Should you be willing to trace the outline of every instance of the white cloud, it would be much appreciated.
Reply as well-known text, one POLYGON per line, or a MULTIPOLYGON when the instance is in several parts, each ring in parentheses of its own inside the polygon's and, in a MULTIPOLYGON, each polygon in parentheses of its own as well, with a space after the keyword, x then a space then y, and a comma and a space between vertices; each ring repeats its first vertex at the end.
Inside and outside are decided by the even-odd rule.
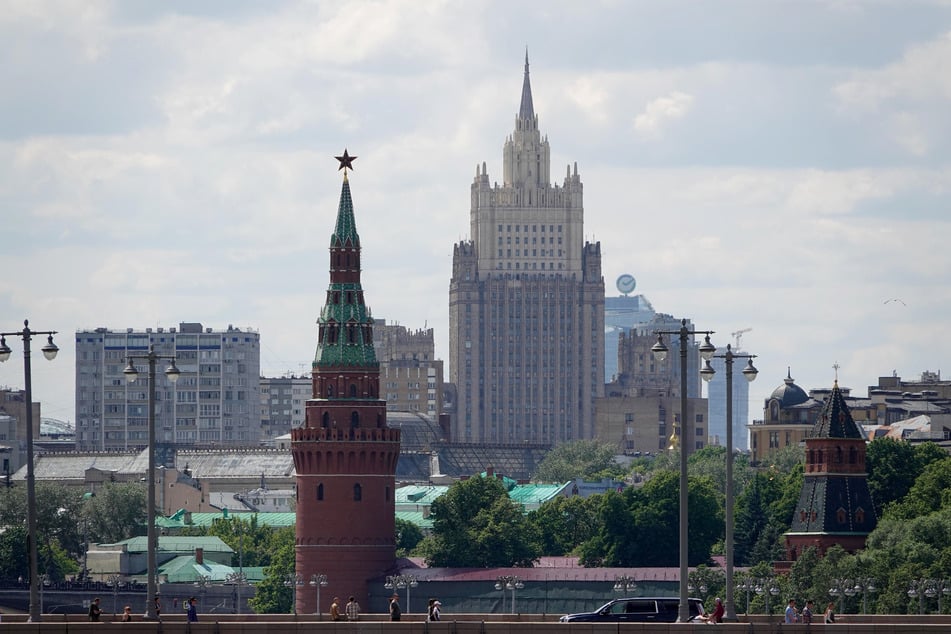
MULTIPOLYGON (((0 202, 4 221, 0 271, 29 271, 29 277, 0 276, 0 311, 16 328, 24 316, 66 335, 76 328, 172 325, 182 320, 258 327, 266 369, 295 370, 313 356, 314 321, 326 288, 327 244, 341 187, 333 156, 346 146, 360 157, 351 180, 364 253, 363 281, 373 313, 413 327, 435 326, 438 354, 447 358, 448 292, 453 242, 469 236, 469 186, 476 166, 486 161, 491 180, 500 180, 502 142, 511 133, 521 87, 524 45, 532 51, 532 84, 542 132, 550 137, 554 181, 577 160, 585 187, 586 234, 602 241, 606 280, 631 271, 655 307, 725 333, 752 326, 743 343, 760 356, 754 400, 780 383, 788 364, 804 388, 830 384, 834 360, 857 390, 893 368, 908 376, 951 358, 951 344, 916 334, 941 331, 940 319, 951 312, 951 292, 941 275, 950 268, 949 235, 951 125, 945 123, 951 80, 941 71, 951 63, 951 43, 930 28, 934 15, 911 8, 900 15, 861 4, 862 24, 878 25, 879 39, 824 46, 821 31, 796 8, 792 21, 779 4, 755 13, 739 0, 719 7, 734 39, 693 29, 666 35, 679 21, 664 8, 625 3, 526 5, 506 3, 289 2, 244 13, 228 4, 189 11, 105 3, 20 3, 0 16, 1 78, 11 89, 0 95, 0 202), (908 311, 885 310, 880 301, 897 295, 908 303, 908 311), (604 37, 618 23, 647 37, 604 37), (785 30, 775 45, 761 35, 782 21, 785 30), (657 33, 681 39, 664 47, 648 46, 657 33)), ((37 396, 47 412, 71 418, 72 356, 65 351, 54 364, 35 363, 37 396)), ((0 363, 0 384, 20 385, 22 368, 0 363)))
POLYGON ((683 118, 690 111, 694 100, 693 96, 679 91, 675 91, 663 97, 658 97, 647 104, 644 112, 635 116, 634 127, 636 131, 644 135, 655 136, 662 134, 664 127, 671 121, 683 118))

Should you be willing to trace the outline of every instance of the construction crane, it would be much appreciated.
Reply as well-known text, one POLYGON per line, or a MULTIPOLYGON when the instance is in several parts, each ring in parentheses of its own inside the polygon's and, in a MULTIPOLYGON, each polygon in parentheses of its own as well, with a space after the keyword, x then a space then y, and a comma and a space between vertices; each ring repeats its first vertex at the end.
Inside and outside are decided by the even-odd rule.
POLYGON ((731 333, 731 337, 735 338, 735 345, 734 350, 737 351, 741 350, 741 338, 743 334, 752 330, 751 326, 731 333))

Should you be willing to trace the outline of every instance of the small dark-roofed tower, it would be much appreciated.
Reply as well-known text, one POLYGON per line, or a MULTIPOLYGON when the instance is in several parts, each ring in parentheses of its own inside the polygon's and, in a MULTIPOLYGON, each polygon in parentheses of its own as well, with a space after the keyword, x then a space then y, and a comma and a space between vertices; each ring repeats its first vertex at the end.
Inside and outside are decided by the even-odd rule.
POLYGON ((868 534, 875 528, 877 521, 867 481, 866 464, 866 443, 864 435, 854 421, 836 381, 829 397, 824 404, 809 436, 806 440, 806 457, 803 488, 793 518, 791 529, 786 535, 786 552, 788 561, 794 561, 806 547, 814 546, 822 556, 831 545, 839 545, 850 553, 863 548, 868 534))
POLYGON ((386 403, 379 394, 379 369, 372 338, 373 320, 364 299, 360 276, 360 242, 356 229, 349 182, 345 171, 334 233, 330 242, 330 283, 318 321, 318 344, 312 368, 312 398, 306 402, 304 427, 292 430, 291 445, 297 476, 296 570, 305 583, 296 594, 296 613, 305 614, 328 611, 332 597, 353 595, 364 605, 368 605, 367 579, 384 574, 395 562, 395 475, 400 448, 400 431, 386 426, 386 403), (314 574, 326 574, 328 585, 321 594, 321 606, 317 606, 316 589, 308 584, 314 574))

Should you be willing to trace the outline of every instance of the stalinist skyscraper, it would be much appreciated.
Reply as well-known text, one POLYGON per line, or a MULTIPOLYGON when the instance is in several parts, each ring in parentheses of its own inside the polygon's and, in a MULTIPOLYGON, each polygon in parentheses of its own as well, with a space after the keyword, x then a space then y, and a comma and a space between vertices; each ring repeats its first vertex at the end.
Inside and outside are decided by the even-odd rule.
POLYGON ((576 164, 568 167, 562 184, 551 183, 549 140, 541 135, 534 109, 526 53, 523 87, 514 133, 506 139, 503 148, 502 184, 490 182, 485 162, 478 166, 471 188, 471 240, 455 244, 450 292, 450 375, 457 388, 456 413, 452 421, 453 442, 498 443, 555 443, 592 437, 593 401, 603 393, 604 299, 600 244, 583 242, 583 188, 576 164))

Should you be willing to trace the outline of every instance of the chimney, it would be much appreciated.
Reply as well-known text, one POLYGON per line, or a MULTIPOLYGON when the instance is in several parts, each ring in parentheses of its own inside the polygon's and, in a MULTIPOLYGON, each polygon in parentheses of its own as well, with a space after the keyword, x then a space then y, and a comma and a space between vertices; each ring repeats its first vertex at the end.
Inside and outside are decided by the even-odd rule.
POLYGON ((203 548, 199 547, 195 547, 195 555, 196 564, 203 565, 203 548))

